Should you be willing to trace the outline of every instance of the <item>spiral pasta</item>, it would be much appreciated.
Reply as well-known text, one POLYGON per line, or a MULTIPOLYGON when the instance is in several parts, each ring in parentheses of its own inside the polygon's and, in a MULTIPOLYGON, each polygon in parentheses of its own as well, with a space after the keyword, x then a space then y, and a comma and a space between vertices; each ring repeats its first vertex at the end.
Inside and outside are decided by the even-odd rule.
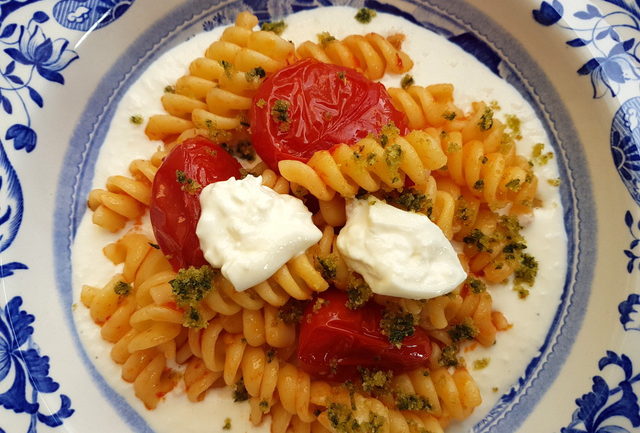
POLYGON ((135 160, 128 166, 132 177, 117 175, 108 177, 106 184, 106 190, 100 189, 95 189, 90 192, 88 199, 88 207, 94 212, 92 218, 94 223, 112 232, 116 232, 123 228, 127 221, 139 219, 144 213, 151 200, 151 185, 156 172, 162 160, 155 154, 150 160, 135 160))
POLYGON ((338 40, 328 35, 320 35, 320 44, 309 41, 303 42, 296 50, 297 56, 301 58, 313 58, 319 61, 355 69, 371 80, 378 80, 386 73, 400 74, 409 71, 413 66, 413 62, 409 56, 403 52, 382 36, 376 33, 369 33, 365 35, 351 35, 342 40, 338 40))
POLYGON ((213 42, 206 51, 204 56, 193 61, 189 67, 189 74, 178 79, 172 91, 165 93, 161 99, 164 108, 168 114, 153 115, 149 120, 145 132, 152 139, 164 139, 173 135, 179 135, 193 128, 207 131, 209 135, 217 135, 224 131, 231 131, 242 128, 246 123, 246 113, 251 105, 253 95, 266 75, 277 71, 288 64, 293 55, 294 45, 272 32, 252 30, 258 23, 257 17, 247 11, 237 15, 235 25, 226 29, 218 41, 213 42))
POLYGON ((304 187, 319 200, 328 201, 332 200, 336 192, 343 197, 354 198, 360 187, 369 192, 378 191, 383 185, 389 188, 402 188, 407 176, 415 185, 425 185, 428 179, 428 171, 442 167, 446 161, 446 156, 433 136, 423 131, 413 131, 404 137, 395 134, 385 135, 387 143, 382 143, 372 138, 366 138, 351 146, 344 144, 338 146, 332 151, 317 151, 306 164, 299 161, 286 160, 280 161, 278 168, 284 178, 304 187))

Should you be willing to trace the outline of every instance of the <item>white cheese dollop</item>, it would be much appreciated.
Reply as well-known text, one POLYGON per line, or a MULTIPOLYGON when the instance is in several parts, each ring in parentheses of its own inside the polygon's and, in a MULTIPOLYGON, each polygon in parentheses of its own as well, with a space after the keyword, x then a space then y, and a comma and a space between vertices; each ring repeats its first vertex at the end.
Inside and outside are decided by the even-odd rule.
POLYGON ((243 291, 269 278, 283 265, 292 258, 302 253, 322 238, 322 233, 312 222, 312 214, 300 200, 292 196, 279 194, 261 183, 261 177, 248 176, 240 180, 232 179, 207 185, 201 192, 200 199, 202 211, 196 230, 205 259, 214 267, 220 268, 222 275, 231 282, 237 291, 243 291))
POLYGON ((347 205, 347 222, 337 238, 337 246, 347 265, 362 275, 374 293, 412 299, 428 299, 450 292, 468 277, 461 265, 454 248, 437 225, 431 222, 427 216, 402 210, 372 198, 365 200, 352 200, 347 205))

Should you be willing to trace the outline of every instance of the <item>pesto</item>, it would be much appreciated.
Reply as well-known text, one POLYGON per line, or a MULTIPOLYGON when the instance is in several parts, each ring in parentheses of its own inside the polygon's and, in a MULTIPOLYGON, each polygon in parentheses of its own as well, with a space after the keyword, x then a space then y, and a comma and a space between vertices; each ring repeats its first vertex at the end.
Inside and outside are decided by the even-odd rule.
POLYGON ((490 361, 490 359, 488 358, 482 358, 477 360, 476 359, 473 363, 473 366, 474 370, 480 370, 485 368, 489 365, 490 361))
POLYGON ((560 178, 557 178, 553 179, 547 179, 548 184, 552 186, 556 187, 560 186, 561 182, 560 178))
POLYGON ((491 252, 490 244, 493 243, 493 239, 486 235, 479 229, 474 229, 471 233, 463 238, 463 242, 468 245, 473 246, 480 252, 484 251, 491 252))
POLYGON ((524 252, 521 257, 519 265, 516 269, 514 273, 514 280, 516 284, 525 283, 532 287, 534 282, 537 275, 538 269, 538 263, 536 259, 532 256, 524 252))
POLYGON ((398 166, 401 162, 402 156, 402 149, 399 144, 394 144, 389 146, 384 149, 385 161, 388 167, 394 168, 398 166))
POLYGON ((131 115, 129 119, 131 123, 136 125, 140 125, 142 124, 144 120, 142 116, 140 115, 131 115))
POLYGON ((225 75, 227 78, 231 78, 231 72, 233 67, 231 63, 225 60, 220 60, 219 63, 223 68, 225 75))
POLYGON ((538 143, 534 145, 532 152, 532 160, 536 165, 543 166, 547 164, 549 160, 553 158, 554 154, 550 152, 543 153, 545 145, 542 143, 538 143))
POLYGON ((478 335, 479 331, 473 322, 470 318, 466 318, 462 323, 452 326, 454 327, 448 330, 449 335, 454 342, 458 342, 466 340, 472 340, 478 335))
POLYGON ((231 155, 236 158, 248 161, 254 161, 256 157, 256 153, 254 148, 252 144, 249 140, 240 140, 236 142, 231 144, 225 142, 221 143, 221 147, 231 155))
POLYGON ((370 411, 368 420, 363 422, 359 422, 352 411, 356 409, 350 409, 347 405, 339 403, 330 403, 327 410, 327 417, 333 429, 336 433, 379 433, 384 431, 385 423, 385 418, 375 413, 370 411))
POLYGON ((290 298, 285 305, 281 307, 278 311, 278 318, 287 324, 295 324, 300 323, 302 318, 305 304, 305 302, 292 298, 290 298))
POLYGON ((407 313, 386 311, 383 316, 380 322, 380 327, 383 334, 388 338, 390 343, 394 344, 395 346, 400 347, 402 342, 405 338, 413 335, 415 331, 415 322, 414 317, 411 313, 407 313))
POLYGON ((522 185, 520 179, 516 178, 514 178, 505 184, 505 187, 510 190, 516 192, 520 190, 522 185))
POLYGON ((172 93, 172 94, 176 92, 176 91, 175 87, 171 85, 167 85, 166 87, 165 85, 164 92, 167 93, 172 93))
POLYGON ((176 300, 177 305, 183 308, 190 307, 194 307, 213 289, 212 282, 215 272, 210 266, 205 265, 199 268, 191 267, 184 269, 180 269, 175 278, 169 282, 172 288, 172 292, 176 300))
POLYGON ((460 364, 460 360, 457 356, 458 348, 456 345, 452 345, 448 346, 445 346, 442 350, 438 363, 442 366, 447 367, 456 367, 460 364))
POLYGON ((271 115, 274 122, 278 124, 278 128, 281 132, 285 132, 289 130, 291 121, 289 114, 290 103, 285 100, 279 99, 276 100, 271 109, 271 115))
POLYGON ((397 393, 396 396, 396 408, 400 410, 419 411, 429 410, 433 408, 428 399, 420 395, 414 394, 397 393))
POLYGON ((373 293, 370 287, 360 275, 356 274, 351 276, 348 283, 346 307, 351 310, 354 310, 359 308, 366 304, 373 295, 373 293))
POLYGON ((261 30, 266 31, 272 32, 280 36, 286 27, 286 23, 282 20, 279 21, 271 22, 266 22, 261 24, 261 30))
POLYGON ((233 401, 236 402, 240 402, 245 401, 249 399, 249 395, 244 384, 244 380, 242 378, 235 384, 233 392, 233 401))
POLYGON ((447 112, 443 112, 442 117, 447 120, 449 121, 453 121, 456 117, 457 116, 455 112, 451 111, 445 111, 447 112))
POLYGON ((354 18, 359 22, 363 24, 365 24, 370 23, 373 18, 377 15, 376 11, 368 8, 361 8, 357 13, 354 18))
POLYGON ((197 309, 193 307, 189 307, 184 313, 183 318, 183 326, 189 328, 201 329, 206 327, 209 323, 205 320, 197 309))
POLYGON ((431 199, 424 194, 412 189, 408 189, 401 192, 397 190, 393 190, 383 195, 383 199, 388 203, 406 211, 415 212, 426 214, 431 205, 431 199))
POLYGON ((401 80, 401 87, 404 89, 406 89, 414 85, 415 83, 415 81, 412 75, 408 74, 405 74, 401 80))
POLYGON ((382 395, 388 393, 390 390, 391 379, 393 378, 393 371, 370 370, 366 368, 358 368, 361 378, 363 391, 370 393, 376 396, 382 395))
POLYGON ((485 292, 487 289, 486 283, 480 279, 474 277, 470 275, 467 279, 466 282, 467 285, 470 289, 472 293, 477 294, 485 292))
POLYGON ((231 419, 229 418, 225 418, 223 427, 221 428, 224 430, 230 430, 231 428, 231 419))
POLYGON ((268 401, 266 400, 261 400, 259 403, 259 407, 262 412, 264 413, 268 412, 270 406, 268 401))
POLYGON ((247 82, 251 82, 256 81, 265 77, 266 76, 266 72, 265 71, 262 67, 259 66, 245 73, 245 78, 247 82))
POLYGON ((189 194, 196 194, 198 190, 202 188, 202 187, 198 182, 193 179, 188 177, 184 171, 180 170, 176 170, 176 181, 182 185, 181 189, 189 194))
POLYGON ((494 114, 492 109, 488 107, 486 107, 478 122, 478 126, 481 130, 486 131, 490 129, 493 125, 493 116, 494 114))
POLYGON ((322 32, 317 35, 318 41, 323 47, 327 45, 329 43, 336 40, 336 38, 328 32, 324 31, 326 32, 322 32))
POLYGON ((132 287, 130 283, 127 283, 123 281, 118 281, 115 285, 113 290, 117 295, 122 296, 127 296, 131 293, 132 287))
POLYGON ((325 280, 333 280, 336 278, 337 270, 337 258, 334 254, 330 254, 324 257, 318 256, 316 258, 317 264, 322 276, 325 280))

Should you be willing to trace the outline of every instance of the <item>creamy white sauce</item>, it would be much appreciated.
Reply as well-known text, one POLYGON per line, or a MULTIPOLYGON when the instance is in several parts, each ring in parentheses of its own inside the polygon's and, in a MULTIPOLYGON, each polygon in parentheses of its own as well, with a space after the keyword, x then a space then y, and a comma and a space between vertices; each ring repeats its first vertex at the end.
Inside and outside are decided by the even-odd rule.
POLYGON ((455 250, 440 228, 425 215, 399 209, 384 202, 372 198, 361 200, 351 200, 346 204, 347 221, 337 237, 337 248, 349 267, 360 274, 376 294, 413 299, 430 299, 450 292, 466 279, 467 275, 462 267, 455 250))
MULTIPOLYGON (((548 165, 536 168, 543 207, 535 210, 533 221, 523 232, 528 242, 529 250, 539 261, 538 277, 529 297, 523 301, 508 286, 491 288, 495 309, 503 312, 513 324, 513 328, 498 335, 497 343, 489 349, 480 348, 464 354, 468 365, 482 392, 483 402, 466 421, 450 425, 446 432, 463 432, 484 417, 502 393, 507 391, 523 373, 527 364, 538 352, 550 325, 562 291, 566 269, 566 237, 563 226, 563 215, 558 188, 548 184, 546 180, 558 178, 558 170, 553 159, 548 165), (473 360, 489 357, 489 365, 481 370, 473 370, 473 360)), ((407 36, 403 48, 416 64, 411 73, 419 86, 447 81, 455 85, 455 103, 467 111, 474 100, 498 101, 501 107, 496 117, 513 114, 520 118, 523 140, 518 143, 518 153, 529 157, 534 143, 548 143, 548 139, 533 110, 517 92, 467 53, 439 36, 398 17, 379 13, 368 26, 354 21, 355 9, 340 7, 301 12, 286 18, 287 28, 282 36, 296 43, 315 38, 317 33, 328 31, 339 39, 354 33, 364 34, 373 31, 386 35, 401 32, 407 36)), ((222 30, 216 29, 210 32, 197 35, 164 55, 147 70, 127 92, 119 104, 96 165, 93 188, 103 188, 107 177, 116 174, 127 175, 130 161, 137 158, 148 158, 160 143, 150 143, 144 134, 143 127, 130 124, 129 117, 136 114, 144 117, 163 112, 160 100, 163 89, 185 73, 191 60, 202 55, 209 44, 218 39, 222 30)), ((248 405, 233 403, 228 391, 218 390, 210 392, 204 401, 195 404, 188 401, 180 384, 155 411, 148 411, 134 395, 132 386, 120 379, 120 368, 111 361, 109 354, 112 345, 101 340, 99 327, 92 322, 86 308, 79 306, 74 313, 77 328, 89 357, 108 383, 159 433, 219 432, 226 417, 232 417, 233 432, 268 432, 268 422, 255 429, 248 421, 248 405)), ((111 234, 92 224, 91 213, 87 212, 78 230, 73 251, 73 273, 74 299, 79 299, 82 284, 103 286, 117 270, 102 254, 103 246, 118 239, 123 234, 111 234)), ((387 76, 382 81, 386 86, 398 87, 402 76, 387 76)))
POLYGON ((205 259, 215 268, 220 268, 224 277, 229 280, 237 291, 243 291, 268 279, 283 265, 291 259, 301 254, 321 239, 323 233, 312 223, 312 214, 300 199, 290 195, 279 194, 272 189, 262 185, 261 178, 249 175, 239 181, 234 178, 225 181, 213 183, 205 187, 200 194, 200 201, 202 210, 196 230, 205 259))

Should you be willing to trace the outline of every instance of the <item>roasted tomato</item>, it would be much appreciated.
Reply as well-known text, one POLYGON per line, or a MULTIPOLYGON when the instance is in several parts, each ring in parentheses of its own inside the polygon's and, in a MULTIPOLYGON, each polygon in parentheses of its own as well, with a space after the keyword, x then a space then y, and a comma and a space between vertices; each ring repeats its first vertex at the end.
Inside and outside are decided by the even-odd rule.
POLYGON ((219 145, 203 137, 196 137, 186 141, 172 150, 158 170, 153 183, 150 210, 150 217, 156 239, 161 249, 176 270, 190 266, 198 267, 206 264, 195 231, 201 211, 199 196, 202 188, 209 184, 240 176, 240 164, 219 145))
POLYGON ((406 129, 406 116, 393 107, 390 97, 383 85, 371 81, 352 69, 323 63, 310 59, 306 59, 284 68, 265 80, 254 97, 250 112, 252 141, 258 154, 270 168, 277 170, 277 162, 286 158, 306 162, 317 150, 326 150, 340 143, 351 144, 371 133, 376 133, 384 126, 392 122, 404 133, 406 129))
POLYGON ((389 342, 388 338, 381 331, 380 324, 384 311, 383 307, 371 302, 356 310, 351 310, 346 307, 347 297, 345 293, 331 288, 320 296, 329 303, 314 311, 313 302, 307 308, 301 321, 298 354, 301 367, 314 376, 337 380, 343 380, 355 377, 358 367, 383 370, 404 371, 424 366, 428 362, 431 352, 430 341, 425 331, 417 327, 412 337, 405 338, 399 348, 389 342))

